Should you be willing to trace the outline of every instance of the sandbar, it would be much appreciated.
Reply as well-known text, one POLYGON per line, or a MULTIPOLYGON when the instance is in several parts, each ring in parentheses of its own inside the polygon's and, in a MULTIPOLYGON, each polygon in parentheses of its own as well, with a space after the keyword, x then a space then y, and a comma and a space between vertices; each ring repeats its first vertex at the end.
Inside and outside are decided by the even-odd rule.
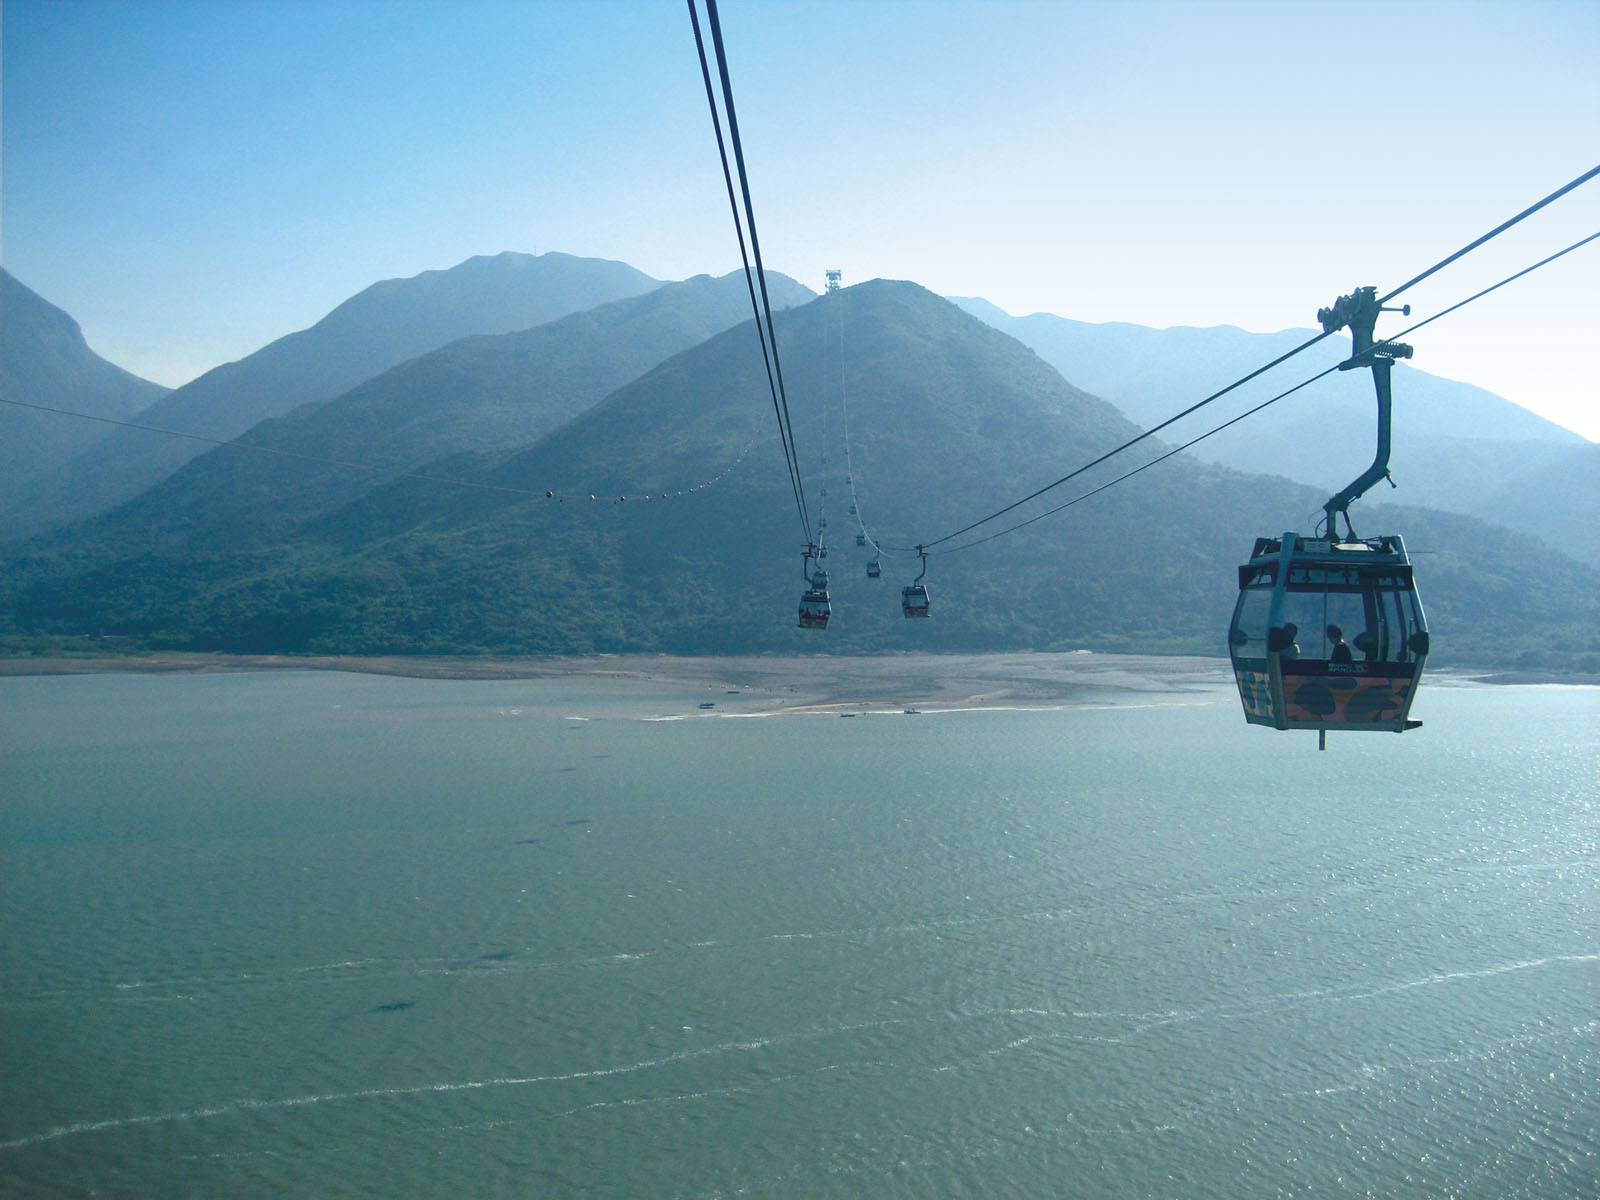
POLYGON ((626 691, 643 684, 679 690, 698 712, 720 715, 794 713, 845 714, 987 708, 1030 708, 1209 702, 1232 693, 1232 678, 1226 658, 1107 654, 1080 651, 1061 653, 934 654, 913 652, 865 656, 725 656, 613 655, 538 658, 289 656, 171 653, 99 658, 0 658, 0 676, 99 673, 203 673, 282 670, 326 670, 433 679, 492 680, 572 678, 619 681, 626 691))

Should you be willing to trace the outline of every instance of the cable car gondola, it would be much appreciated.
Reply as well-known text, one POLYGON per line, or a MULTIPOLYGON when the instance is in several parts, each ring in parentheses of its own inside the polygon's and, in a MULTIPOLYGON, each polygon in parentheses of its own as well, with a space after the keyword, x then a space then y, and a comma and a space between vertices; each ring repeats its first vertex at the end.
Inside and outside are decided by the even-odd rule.
POLYGON ((927 591, 921 581, 926 574, 926 555, 918 545, 918 552, 922 562, 922 570, 912 583, 902 588, 902 608, 903 616, 908 619, 927 618, 929 614, 929 599, 927 591))
POLYGON ((1426 623, 1402 540, 1396 535, 1353 541, 1305 538, 1288 531, 1279 538, 1259 538, 1248 563, 1239 568, 1240 593, 1229 635, 1232 663, 1247 722, 1286 729, 1406 731, 1421 724, 1408 716, 1430 643, 1426 623))
POLYGON ((878 557, 874 556, 867 564, 866 571, 867 577, 871 579, 878 579, 881 575, 881 567, 878 557))
POLYGON ((1349 524, 1348 505, 1388 473, 1392 365, 1395 358, 1411 357, 1410 346, 1371 340, 1379 308, 1375 288, 1363 288, 1317 314, 1326 333, 1350 326, 1354 352, 1340 369, 1372 368, 1379 410, 1377 455, 1369 469, 1325 504, 1324 526, 1315 538, 1287 532, 1276 538, 1257 538, 1248 563, 1239 568, 1239 595, 1229 632, 1230 657, 1247 722, 1281 729, 1317 729, 1320 745, 1328 730, 1404 732, 1422 724, 1408 718, 1429 648, 1429 634, 1408 557, 1399 535, 1359 539, 1349 524), (1338 517, 1344 516, 1345 536, 1338 535, 1338 517))
POLYGON ((855 543, 857 547, 865 547, 867 543, 866 537, 864 533, 858 533, 855 537, 855 543))
POLYGON ((798 627, 805 629, 826 629, 831 613, 831 605, 828 587, 828 575, 820 567, 812 573, 807 565, 814 556, 820 559, 821 554, 814 545, 807 548, 803 558, 803 575, 808 585, 799 602, 798 617, 798 627))

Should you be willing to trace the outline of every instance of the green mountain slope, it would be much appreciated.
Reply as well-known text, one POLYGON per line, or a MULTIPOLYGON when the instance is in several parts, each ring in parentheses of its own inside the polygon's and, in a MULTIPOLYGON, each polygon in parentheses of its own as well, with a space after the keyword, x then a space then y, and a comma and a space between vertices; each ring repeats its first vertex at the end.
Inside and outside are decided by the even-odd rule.
MULTIPOLYGON (((898 588, 919 569, 912 551, 1043 485, 1128 437, 1135 429, 1107 404, 1076 390, 1030 350, 914 285, 879 281, 849 289, 779 316, 779 335, 806 489, 817 506, 826 488, 835 618, 824 634, 795 629, 802 535, 749 322, 673 357, 518 454, 459 456, 428 467, 441 474, 477 473, 509 491, 470 490, 408 477, 381 485, 274 546, 135 561, 74 578, 32 583, 13 592, 7 611, 26 633, 108 632, 160 645, 247 651, 521 653, 1071 649, 1220 653, 1238 565, 1256 536, 1309 525, 1324 496, 1313 489, 1179 457, 1011 535, 967 546, 994 525, 937 545, 927 567, 933 619, 907 623, 898 614, 898 588), (853 495, 870 533, 886 547, 884 578, 868 581, 853 536, 843 426, 847 401, 853 495)), ((1355 506, 1358 530, 1406 533, 1436 630, 1437 661, 1572 662, 1594 654, 1600 575, 1514 535, 1459 516, 1355 506)), ((1130 464, 1118 463, 1015 510, 1013 523, 1078 494, 1130 464)))
MULTIPOLYGON (((501 451, 534 441, 667 357, 735 324, 751 309, 743 273, 715 279, 703 275, 520 332, 464 338, 392 369, 334 399, 302 406, 283 417, 261 423, 237 440, 244 445, 217 448, 184 465, 161 483, 122 505, 41 539, 30 549, 84 567, 152 554, 233 553, 280 538, 300 522, 354 498, 383 481, 449 454, 471 451, 501 451)), ((814 298, 814 293, 782 275, 768 278, 774 304, 785 307, 814 298)))
POLYGON ((1479 497, 1478 508, 1511 528, 1533 532, 1545 542, 1590 565, 1600 565, 1600 445, 1589 443, 1570 451, 1553 461, 1479 497))
MULTIPOLYGON (((125 421, 162 397, 169 389, 133 375, 99 357, 88 346, 76 321, 0 268, 0 399, 125 421)), ((70 459, 109 435, 116 426, 8 405, 0 405, 0 527, 15 531, 33 509, 40 485, 59 474, 70 459)))
MULTIPOLYGON (((375 284, 333 310, 313 327, 285 336, 238 362, 225 364, 161 398, 139 417, 143 424, 216 439, 231 439, 263 420, 286 413, 304 403, 331 398, 404 361, 466 336, 526 329, 615 299, 638 295, 659 286, 659 282, 622 263, 557 254, 506 254, 469 260, 451 269, 375 284)), ((206 442, 117 429, 80 456, 36 496, 28 515, 32 529, 55 526, 105 509, 139 493, 209 448, 206 442)))

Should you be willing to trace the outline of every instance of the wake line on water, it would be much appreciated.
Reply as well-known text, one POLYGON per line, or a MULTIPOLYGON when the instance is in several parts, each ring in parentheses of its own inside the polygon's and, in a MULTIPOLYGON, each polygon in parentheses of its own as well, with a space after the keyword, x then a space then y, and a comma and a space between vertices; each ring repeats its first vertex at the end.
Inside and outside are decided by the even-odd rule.
POLYGON ((364 1089, 354 1091, 272 1099, 243 1099, 204 1108, 68 1124, 0 1143, 0 1151, 23 1149, 68 1137, 126 1128, 209 1119, 250 1112, 284 1110, 356 1100, 457 1093, 604 1078, 640 1072, 696 1058, 728 1053, 756 1051, 780 1039, 757 1039, 697 1049, 618 1066, 566 1073, 364 1089))
MULTIPOLYGON (((283 1111, 351 1101, 459 1093, 601 1079, 639 1073, 699 1058, 750 1053, 781 1044, 808 1041, 925 1022, 946 1023, 1034 1015, 1077 1020, 1098 1018, 1103 1014, 1054 1012, 1049 1010, 1010 1008, 972 1012, 892 1017, 729 1042, 622 1065, 571 1072, 364 1089, 272 1099, 247 1098, 195 1109, 69 1123, 0 1143, 0 1152, 21 1150, 71 1137, 134 1128, 211 1119, 249 1113, 283 1111)), ((549 1116, 554 1118, 602 1107, 682 1100, 739 1093, 785 1079, 863 1065, 860 1061, 852 1063, 832 1062, 804 1070, 764 1078, 755 1083, 731 1083, 721 1087, 660 1097, 629 1097, 595 1102, 549 1116)), ((1051 1033, 1022 1035, 1008 1039, 1004 1050, 1016 1049, 1037 1039, 1118 1043, 1122 1040, 1109 1036, 1051 1033)))
POLYGON ((1558 964, 1600 962, 1600 953, 1559 955, 1470 970, 1443 973, 1418 979, 1355 990, 1358 986, 1282 994, 1259 1007, 1231 1009, 1216 1008, 1176 1014, 1149 1022, 1132 1032, 1139 1033, 1160 1026, 1193 1022, 1209 1019, 1232 1020, 1250 1019, 1267 1013, 1308 1003, 1356 1001, 1464 980, 1480 979, 1558 964))

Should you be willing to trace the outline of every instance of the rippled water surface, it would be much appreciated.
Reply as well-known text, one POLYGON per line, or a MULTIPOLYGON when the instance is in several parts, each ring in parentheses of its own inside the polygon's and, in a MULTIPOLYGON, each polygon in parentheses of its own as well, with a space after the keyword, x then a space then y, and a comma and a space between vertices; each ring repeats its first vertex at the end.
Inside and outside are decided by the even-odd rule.
POLYGON ((1593 1198, 1600 1180, 1600 691, 1434 686, 1418 706, 1422 731, 1330 740, 1246 728, 1233 699, 1157 708, 740 719, 698 713, 694 697, 575 681, 452 682, 300 673, 0 679, 0 1194, 36 1195, 1371 1197, 1593 1198))

